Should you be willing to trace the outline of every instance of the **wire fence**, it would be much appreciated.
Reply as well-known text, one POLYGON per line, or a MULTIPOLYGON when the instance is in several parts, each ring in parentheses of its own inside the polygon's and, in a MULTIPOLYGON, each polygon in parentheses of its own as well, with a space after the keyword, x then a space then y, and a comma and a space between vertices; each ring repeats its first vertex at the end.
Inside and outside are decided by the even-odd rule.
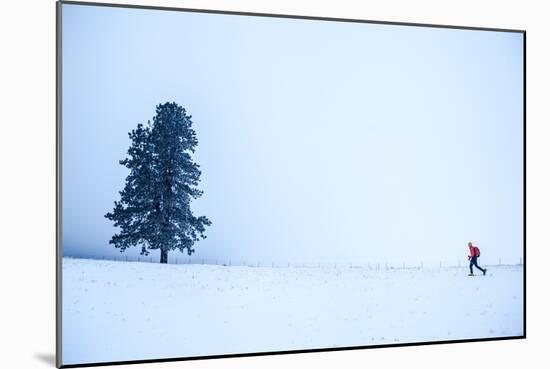
MULTIPOLYGON (((469 266, 469 261, 457 259, 453 262, 448 260, 444 261, 434 262, 415 261, 415 262, 365 262, 293 262, 271 261, 252 261, 244 258, 238 259, 226 259, 187 257, 181 256, 173 256, 168 258, 168 264, 177 265, 206 265, 230 267, 232 266, 249 267, 294 268, 356 268, 372 270, 413 269, 434 268, 464 268, 469 266)), ((159 263, 159 257, 150 255, 146 256, 135 256, 122 254, 120 255, 111 256, 91 257, 94 259, 115 261, 134 262, 159 263)), ((480 264, 487 266, 523 266, 523 258, 518 258, 515 262, 509 259, 505 260, 498 258, 498 261, 493 260, 487 263, 480 262, 480 264)))

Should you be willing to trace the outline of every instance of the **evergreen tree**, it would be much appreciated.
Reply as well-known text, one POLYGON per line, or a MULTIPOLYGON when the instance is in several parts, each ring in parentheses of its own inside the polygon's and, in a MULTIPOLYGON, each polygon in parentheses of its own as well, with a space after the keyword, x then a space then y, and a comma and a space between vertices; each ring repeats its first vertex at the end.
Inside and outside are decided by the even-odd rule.
POLYGON ((131 171, 126 179, 124 190, 120 191, 121 201, 115 201, 115 206, 112 212, 104 215, 120 229, 120 233, 114 235, 109 242, 123 252, 129 247, 141 245, 141 254, 147 255, 149 250, 160 249, 160 263, 168 263, 168 251, 177 249, 190 255, 194 252, 193 244, 205 236, 205 227, 211 225, 210 220, 204 216, 195 217, 190 209, 191 201, 200 197, 204 193, 197 188, 200 181, 201 172, 198 164, 194 163, 191 156, 195 151, 198 141, 192 126, 191 116, 186 114, 185 109, 175 103, 165 103, 157 106, 153 123, 148 122, 147 127, 140 124, 128 134, 132 142, 128 152, 129 157, 119 162, 131 171))

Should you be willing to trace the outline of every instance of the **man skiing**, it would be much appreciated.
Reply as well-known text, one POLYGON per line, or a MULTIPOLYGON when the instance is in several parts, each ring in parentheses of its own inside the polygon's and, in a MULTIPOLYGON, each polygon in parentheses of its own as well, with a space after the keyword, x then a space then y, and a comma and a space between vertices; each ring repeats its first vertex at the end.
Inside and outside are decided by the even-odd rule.
POLYGON ((469 264, 470 272, 469 276, 474 276, 473 270, 473 266, 482 271, 484 276, 486 273, 487 269, 484 269, 480 267, 477 263, 477 259, 478 259, 480 255, 480 251, 478 247, 471 244, 473 243, 469 241, 468 245, 470 253, 469 257, 468 255, 468 260, 470 260, 470 266, 469 264))

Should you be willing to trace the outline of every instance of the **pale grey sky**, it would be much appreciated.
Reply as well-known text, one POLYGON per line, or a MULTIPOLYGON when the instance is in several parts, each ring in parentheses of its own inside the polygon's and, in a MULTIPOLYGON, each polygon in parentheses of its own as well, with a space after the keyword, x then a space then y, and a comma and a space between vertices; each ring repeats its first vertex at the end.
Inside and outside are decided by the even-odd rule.
MULTIPOLYGON (((193 204, 196 215, 206 215, 214 222, 207 232, 208 238, 196 245, 195 259, 297 262, 420 262, 457 261, 467 255, 466 243, 471 240, 482 248, 482 261, 519 261, 523 246, 523 34, 514 33, 271 18, 67 5, 63 5, 63 254, 81 256, 121 255, 108 241, 116 229, 102 215, 111 210, 128 170, 117 163, 125 156, 129 143, 127 132, 152 118, 157 104, 175 100, 192 114, 200 145, 194 159, 201 165, 204 196, 193 204)), ((127 253, 136 257, 138 248, 127 253)))

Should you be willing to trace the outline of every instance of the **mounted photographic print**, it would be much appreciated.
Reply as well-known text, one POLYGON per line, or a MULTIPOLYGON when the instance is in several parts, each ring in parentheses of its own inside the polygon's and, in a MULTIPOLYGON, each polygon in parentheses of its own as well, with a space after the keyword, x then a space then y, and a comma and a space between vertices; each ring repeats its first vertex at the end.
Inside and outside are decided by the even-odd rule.
POLYGON ((58 3, 58 125, 57 364, 64 367, 208 358, 519 338, 525 338, 525 177, 524 116, 525 31, 508 30, 106 4, 91 4, 67 1, 58 3))

